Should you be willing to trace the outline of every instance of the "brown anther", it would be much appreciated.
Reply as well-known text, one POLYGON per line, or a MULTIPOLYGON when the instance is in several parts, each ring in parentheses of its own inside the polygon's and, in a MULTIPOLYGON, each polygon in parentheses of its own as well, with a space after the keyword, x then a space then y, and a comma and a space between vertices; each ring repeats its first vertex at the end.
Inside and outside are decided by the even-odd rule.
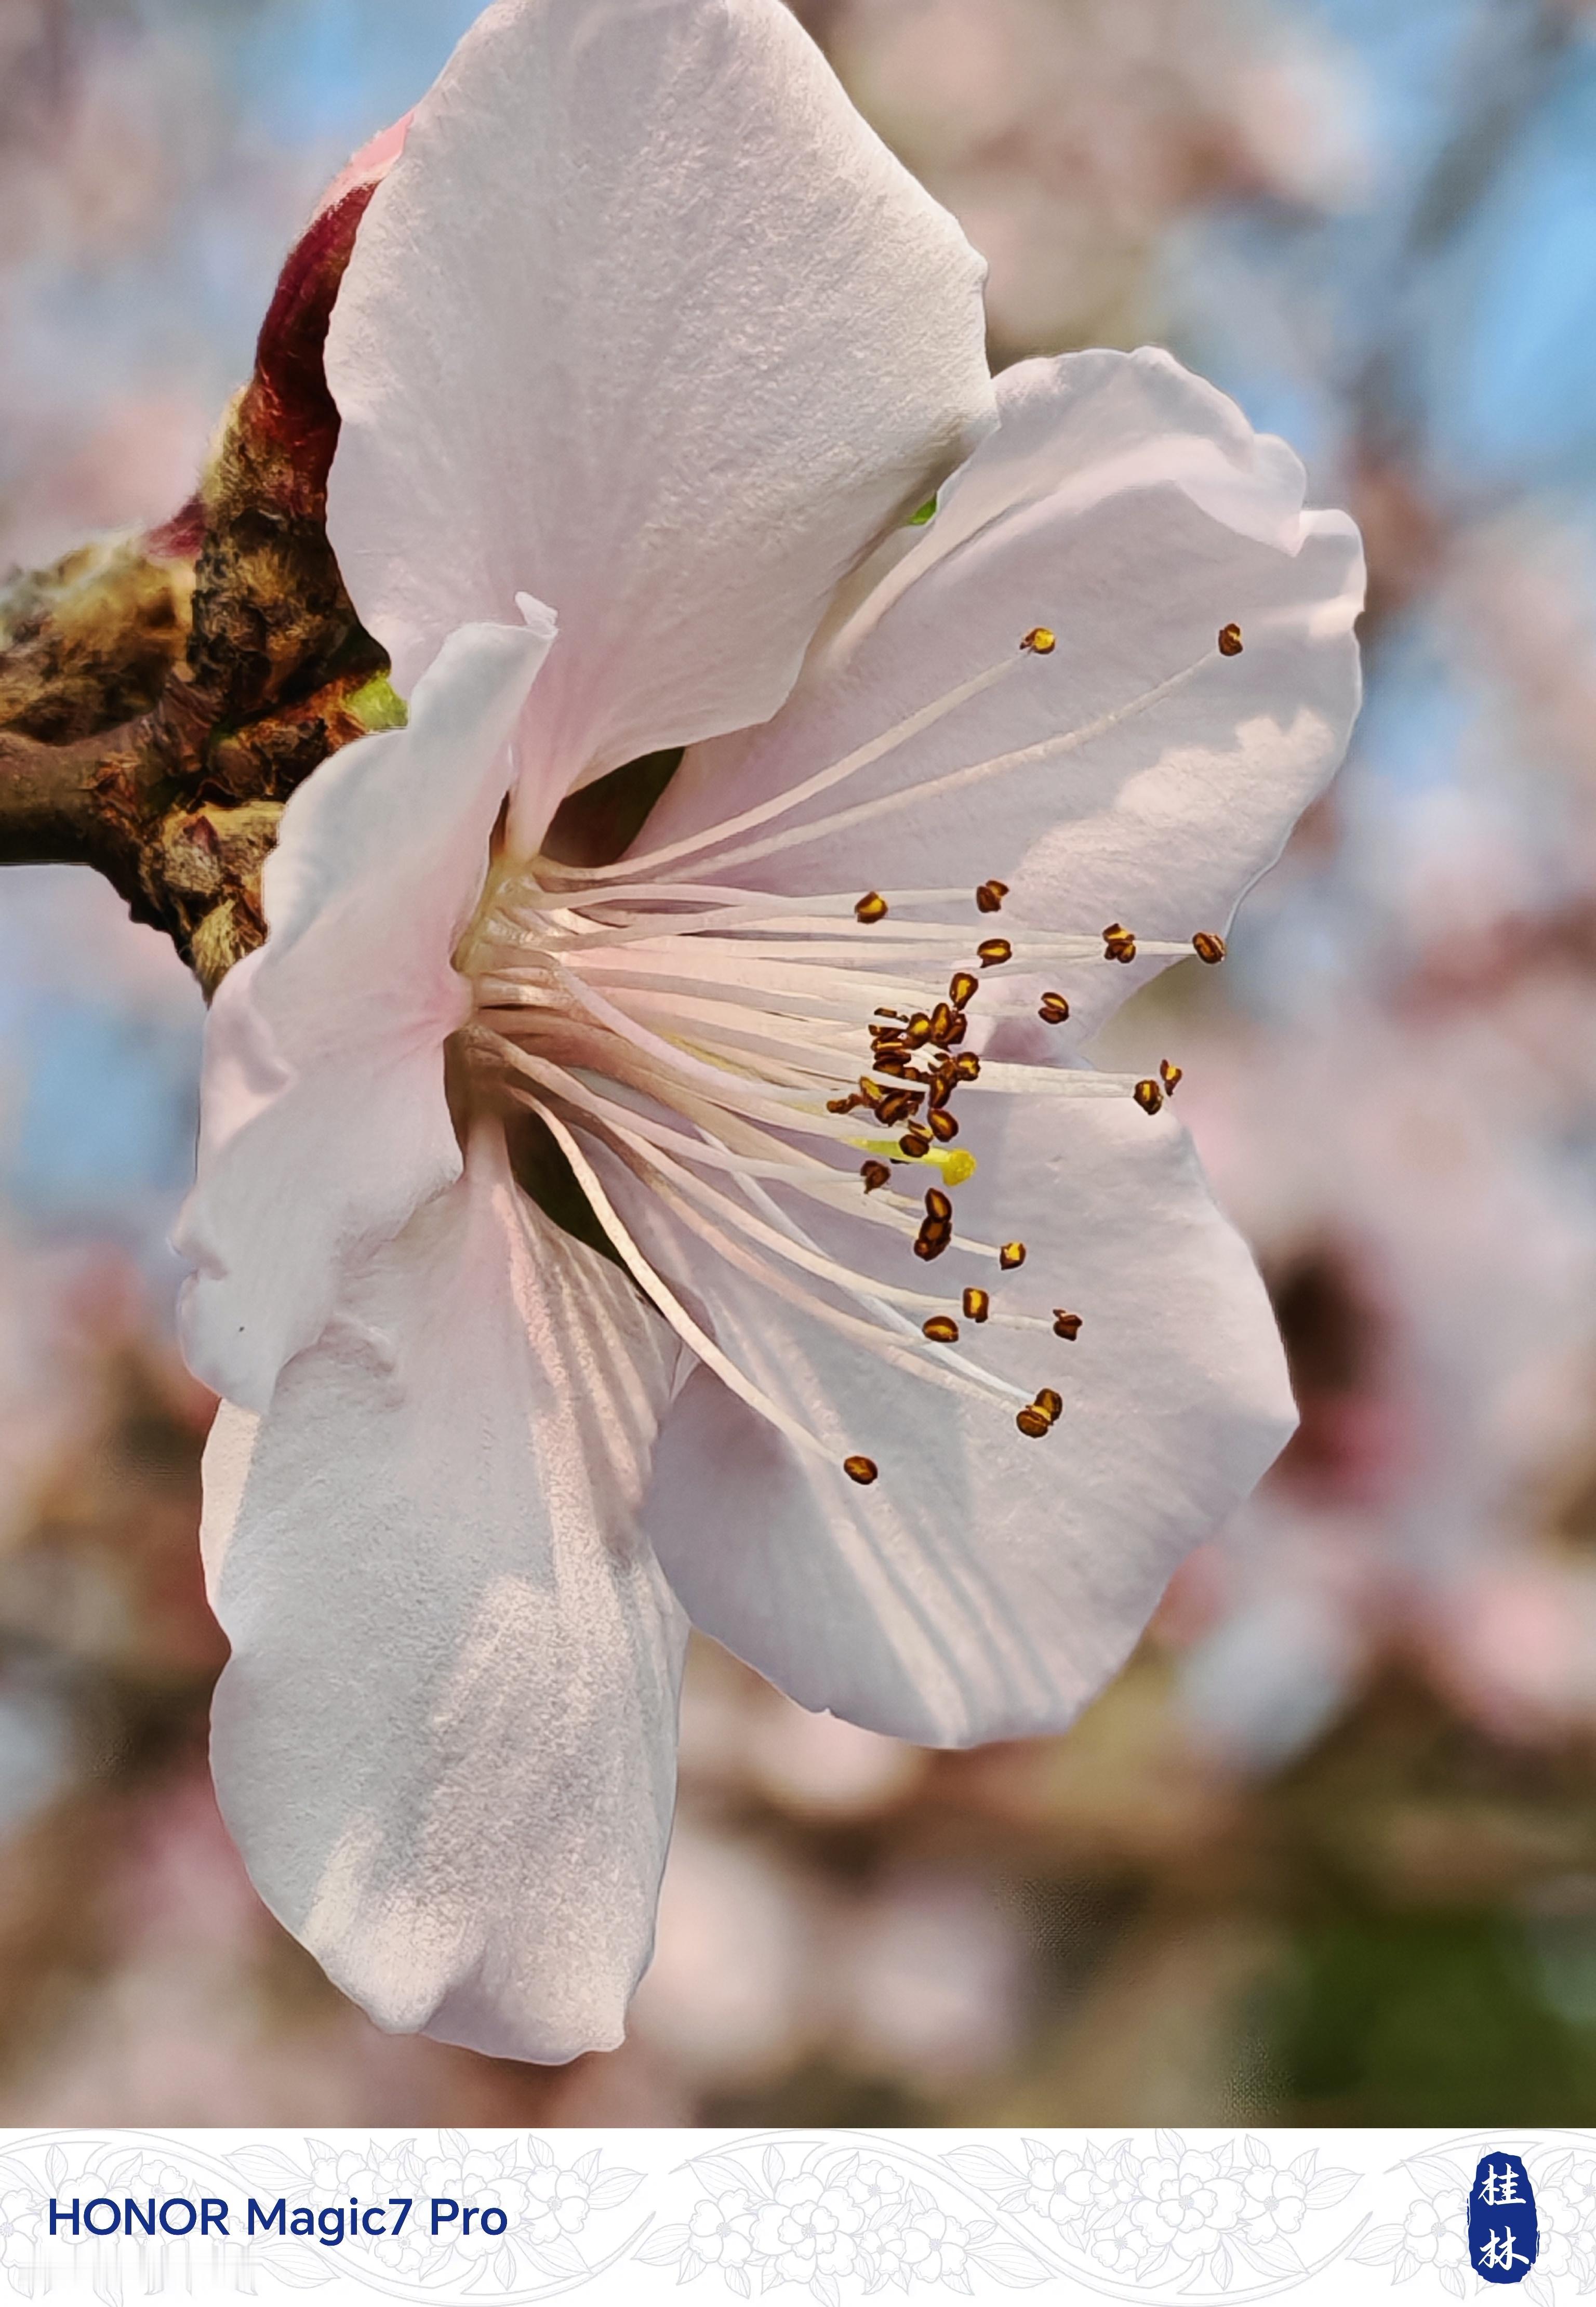
POLYGON ((1051 1423, 1054 1423, 1062 1413, 1063 1406, 1061 1396, 1055 1391, 1050 1388, 1043 1388, 1037 1393, 1034 1406, 1046 1416, 1051 1423))
POLYGON ((878 1160, 871 1159, 863 1163, 860 1172, 864 1183, 864 1189, 867 1194, 874 1192, 889 1182, 891 1172, 889 1165, 878 1160))
POLYGON ((965 1289, 963 1294, 963 1310, 966 1318, 977 1324, 984 1323, 988 1319, 990 1312, 990 1294, 982 1289, 972 1287, 965 1289))
POLYGON ((1054 1311, 1053 1328, 1054 1334, 1063 1339, 1073 1342, 1078 1337, 1082 1325, 1082 1316, 1057 1308, 1054 1311))
POLYGON ((1003 900, 1008 893, 1008 886, 996 879, 989 879, 979 887, 974 893, 976 907, 983 913, 994 913, 1000 910, 1003 900))
POLYGON ((1137 948, 1134 934, 1116 922, 1108 925, 1103 932, 1106 959, 1128 964, 1136 959, 1137 948))
POLYGON ((1004 939, 993 939, 982 942, 977 948, 978 956, 983 968, 1002 965, 1012 958, 1013 948, 1009 941, 1004 939))
POLYGON ((947 1194, 938 1188, 932 1188, 925 1191, 924 1205, 928 1218, 939 1223, 950 1223, 953 1214, 952 1203, 947 1194))
POLYGON ((878 1105, 881 1098, 890 1093, 884 1090, 882 1085, 868 1076, 860 1076, 858 1083, 859 1093, 862 1102, 874 1108, 878 1105))
POLYGON ((928 1115, 930 1130, 939 1142, 948 1143, 958 1136, 959 1125, 956 1118, 943 1107, 936 1107, 928 1115))
POLYGON ((932 1077, 928 1095, 928 1119, 946 1107, 957 1084, 957 1076, 950 1070, 938 1073, 932 1077))
POLYGON ((1159 1073, 1166 1095, 1172 1095, 1183 1075, 1183 1069, 1166 1059, 1160 1062, 1159 1073))
POLYGON ((1217 638, 1217 645, 1220 654, 1228 658, 1239 656, 1243 651, 1243 638, 1240 625, 1231 622, 1220 630, 1217 638))
POLYGON ((962 971, 955 973, 949 983, 948 998, 955 1008, 962 1010, 979 990, 979 980, 973 974, 962 971))
POLYGON ((1150 1115, 1155 1115, 1161 1109, 1164 1102, 1164 1092, 1157 1080, 1148 1078, 1137 1082, 1133 1092, 1135 1100, 1144 1111, 1150 1115))
POLYGON ((1042 1438, 1051 1431, 1052 1421, 1040 1410, 1031 1404, 1017 1414, 1016 1423, 1020 1432, 1030 1438, 1042 1438))
POLYGON ((960 1334, 957 1322, 948 1316, 937 1316, 927 1320, 922 1325, 922 1334, 931 1342, 941 1344, 952 1344, 957 1342, 960 1334))
POLYGON ((923 1045, 931 1036, 932 1026, 930 1016, 925 1013, 916 1013, 909 1021, 905 1032, 904 1038, 911 1049, 916 1049, 923 1045))
POLYGON ((955 1012, 950 1004, 945 1000, 939 1003, 931 1015, 929 1038, 939 1044, 942 1043, 952 1028, 955 1012))
POLYGON ((876 1017, 893 1021, 900 1024, 905 1022, 905 1014, 892 1008, 879 1006, 874 1014, 876 1017))
POLYGON ((948 1031, 941 1038, 941 1045, 945 1050, 954 1048, 965 1039, 967 1029, 967 1019, 963 1010, 956 1010, 948 1031))
POLYGON ((1050 1025, 1060 1025, 1068 1020, 1070 1014, 1070 1005, 1066 996, 1055 991, 1048 991, 1043 995, 1038 1013, 1043 1021, 1050 1025))
POLYGON ((915 1124, 897 1140, 900 1152, 908 1159, 921 1159, 931 1150, 933 1140, 931 1133, 915 1124))
POLYGON ((854 908, 856 920, 862 924, 868 925, 873 924, 887 917, 889 910, 888 901, 878 892, 872 891, 868 893, 858 901, 854 908))
POLYGON ((874 1055, 873 1062, 878 1071, 896 1079, 914 1077, 906 1053, 895 1052, 890 1054, 878 1052, 874 1055))
POLYGON ((866 1102, 855 1093, 827 1101, 827 1111, 835 1114, 846 1114, 856 1110, 866 1102))
POLYGON ((914 1245, 914 1254, 923 1260, 930 1261, 940 1256, 949 1246, 951 1239, 951 1228, 948 1224, 927 1219, 922 1225, 914 1245))
POLYGON ((981 1070, 980 1059, 973 1052, 961 1052, 954 1061, 955 1072, 960 1080, 972 1083, 979 1077, 981 1070))
POLYGON ((1016 1270, 1025 1263, 1026 1253, 1025 1246, 1017 1240, 1001 1245, 1000 1251, 1000 1264, 1001 1270, 1007 1272, 1016 1270))
POLYGON ((889 1129, 907 1120, 914 1112, 918 1101, 919 1093, 906 1091, 893 1091, 882 1096, 876 1106, 877 1118, 889 1129))
POLYGON ((1023 638, 1020 647, 1023 651, 1041 656, 1051 655, 1057 646, 1056 634, 1051 630, 1042 625, 1033 629, 1023 638))
POLYGON ((843 1470, 853 1481, 862 1486, 870 1486, 879 1479, 879 1469, 873 1461, 863 1455, 851 1455, 843 1462, 843 1470))
POLYGON ((1192 943, 1198 958, 1206 965, 1214 965, 1225 959, 1227 949, 1225 940, 1215 932, 1199 931, 1193 937, 1192 943))

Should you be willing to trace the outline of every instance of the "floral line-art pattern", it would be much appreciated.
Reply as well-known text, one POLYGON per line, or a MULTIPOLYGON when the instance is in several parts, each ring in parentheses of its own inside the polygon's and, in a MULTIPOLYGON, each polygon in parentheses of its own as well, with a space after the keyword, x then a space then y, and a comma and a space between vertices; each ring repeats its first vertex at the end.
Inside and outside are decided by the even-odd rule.
POLYGON ((0 2296, 94 2298, 111 2307, 149 2299, 317 2294, 417 2302, 491 2300, 516 2307, 575 2294, 595 2302, 780 2296, 837 2307, 876 2297, 999 2299, 1029 2290, 1048 2300, 1210 2301, 1374 2299, 1410 2284, 1413 2299, 1472 2296, 1465 2210, 1477 2154, 1503 2142, 1524 2156, 1540 2208, 1541 2258, 1522 2286, 1530 2307, 1565 2307, 1596 2290, 1596 2137, 1441 2140, 1393 2164, 1386 2138, 1304 2133, 850 2133, 765 2132, 743 2136, 659 2131, 647 2133, 262 2134, 0 2133, 0 2296), (96 2204, 102 2222, 130 2198, 139 2205, 211 2201, 227 2208, 226 2234, 50 2234, 49 2208, 96 2204), (408 2203, 403 2231, 379 2237, 350 2231, 350 2213, 408 2203), (249 2206, 284 2207, 283 2232, 247 2233, 249 2206), (462 2231, 465 2207, 503 2213, 502 2232, 462 2231))
POLYGON ((837 2143, 770 2142, 759 2151, 698 2157, 691 2166, 703 2190, 687 2221, 655 2232, 639 2250, 645 2261, 672 2265, 683 2283, 716 2268, 734 2295, 748 2298, 785 2285, 803 2285, 827 2307, 895 2286, 973 2294, 978 2277, 1005 2288, 1027 2288, 1068 2273, 1117 2296, 1155 2296, 1174 2286, 1185 2296, 1268 2297, 1309 2277, 1326 2253, 1299 2247, 1310 2215, 1329 2212, 1360 2183, 1357 2172, 1324 2166, 1311 2148, 1282 2166, 1266 2141, 1249 2136, 1197 2149, 1173 2131, 1158 2131, 1148 2148, 1128 2139, 1061 2146, 1026 2137, 1009 2150, 974 2143, 935 2157, 837 2143))
MULTIPOLYGON (((1404 2168, 1414 2184, 1403 2216, 1369 2228, 1350 2254, 1359 2263, 1389 2268, 1393 2286, 1403 2285, 1429 2268, 1452 2299, 1462 2299, 1480 2290, 1471 2270, 1466 2243, 1467 2201, 1474 2174, 1473 2158, 1462 2154, 1429 2153, 1413 2157, 1404 2168)), ((1529 2307, 1551 2307, 1596 2292, 1596 2141, 1590 2145, 1550 2148, 1526 2159, 1535 2191, 1540 2243, 1536 2263, 1517 2286, 1529 2307)))

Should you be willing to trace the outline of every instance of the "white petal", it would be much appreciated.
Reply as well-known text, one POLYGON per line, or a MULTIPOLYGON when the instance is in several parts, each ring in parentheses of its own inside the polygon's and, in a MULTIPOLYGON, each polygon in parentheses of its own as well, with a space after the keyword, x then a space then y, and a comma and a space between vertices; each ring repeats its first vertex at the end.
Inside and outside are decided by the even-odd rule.
MULTIPOLYGON (((366 215, 331 323, 327 373, 345 422, 330 486, 330 535, 362 620, 390 652, 401 692, 462 619, 508 617, 516 590, 528 587, 559 611, 563 644, 524 722, 522 758, 573 783, 646 752, 766 717, 787 691, 832 587, 883 527, 957 461, 991 419, 979 295, 982 269, 953 224, 864 127, 812 43, 776 0, 503 0, 478 21, 414 117, 404 150, 366 215)), ((535 846, 547 813, 532 794, 511 838, 535 846)))
POLYGON ((467 1177, 375 1257, 322 1341, 291 1364, 259 1425, 224 1407, 207 1459, 207 1558, 213 1603, 233 1647, 215 1702, 212 1757, 223 1812, 263 1898, 340 1986, 389 2029, 421 2029, 493 2054, 555 2062, 618 2041, 627 1999, 648 1959, 674 1795, 675 1711, 685 1629, 635 1521, 652 1438, 675 1365, 675 1346, 612 1265, 544 1222, 507 1179, 496 1132, 476 1140, 467 1177))
POLYGON ((833 1466, 801 1454, 702 1368, 683 1387, 660 1439, 645 1522, 690 1617, 798 1700, 884 1733, 955 1745, 1061 1728, 1124 1660, 1180 1557, 1207 1537, 1252 1487, 1295 1424, 1283 1356, 1265 1294, 1244 1246, 1211 1202, 1184 1129, 1122 1103, 1000 1100, 1006 1118, 981 1123, 982 1170, 956 1196, 956 1248, 926 1267, 898 1240, 882 1256, 852 1217, 815 1223, 812 1208, 790 1207, 838 1257, 890 1281, 940 1292, 957 1319, 965 1282, 987 1285, 995 1307, 1045 1316, 1062 1307, 1085 1317, 1078 1340, 965 1323, 958 1349, 973 1364, 1064 1397, 1063 1417, 1044 1439, 1021 1436, 1011 1402, 969 1399, 903 1373, 775 1297, 697 1240, 601 1154, 605 1184, 663 1269, 677 1277, 725 1351, 835 1453, 833 1466), (1026 1241, 1024 1268, 1003 1279, 957 1249, 958 1236, 1026 1241), (839 1471, 855 1452, 877 1462, 880 1481, 862 1489, 839 1471))
MULTIPOLYGON (((690 752, 635 847, 641 857, 784 793, 990 666, 1011 665, 1011 673, 865 769, 743 837, 759 843, 890 795, 902 797, 881 811, 723 870, 730 882, 786 891, 960 887, 996 877, 1011 887, 1002 920, 972 926, 972 940, 1015 922, 1094 937, 1116 920, 1145 938, 1186 941, 1198 930, 1224 931, 1240 896, 1276 857, 1292 824, 1340 761, 1360 699, 1353 625, 1363 591, 1360 541, 1344 515, 1302 511, 1303 469, 1282 442, 1253 434, 1234 406, 1162 353, 1093 353, 1026 364, 999 378, 1000 427, 944 490, 936 518, 912 545, 883 555, 772 723, 690 752), (1204 657, 1202 672, 1077 749, 934 790, 934 780, 1094 724, 1204 657), (1021 654, 1021 638, 1040 625, 1058 635, 1051 656, 1021 654), (1244 654, 1217 656, 1218 630, 1240 624, 1244 654)), ((1156 966, 1091 961, 1048 978, 1071 998, 1081 1034, 1156 966)), ((713 849, 664 867, 701 881, 718 878, 713 849)))
POLYGON ((322 765, 289 802, 263 879, 269 940, 223 980, 208 1018, 198 1181, 178 1224, 175 1244, 199 1269, 184 1291, 184 1351, 194 1372, 233 1402, 263 1410, 283 1363, 322 1333, 349 1262, 398 1232, 418 1205, 459 1175, 460 1157, 444 1093, 442 1043, 468 1013, 469 994, 450 959, 485 879, 490 835, 509 781, 506 738, 553 640, 553 620, 529 604, 532 628, 472 627, 453 635, 417 688, 408 727, 360 740, 322 765))

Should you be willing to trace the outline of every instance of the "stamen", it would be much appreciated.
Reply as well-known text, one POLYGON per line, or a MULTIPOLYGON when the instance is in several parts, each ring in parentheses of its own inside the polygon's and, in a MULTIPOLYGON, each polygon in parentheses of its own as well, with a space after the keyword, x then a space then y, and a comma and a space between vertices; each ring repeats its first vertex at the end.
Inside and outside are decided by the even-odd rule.
POLYGON ((978 956, 983 967, 994 967, 1007 963, 1012 958, 1013 949, 1011 943, 1007 939, 993 939, 983 942, 977 948, 978 956))
POLYGON ((978 910, 983 913, 993 913, 1000 911, 1003 900, 1008 893, 1008 886, 995 879, 990 879, 978 887, 975 892, 975 901, 978 910))
POLYGON ((1160 1062, 1159 1074, 1166 1095, 1171 1096, 1183 1076, 1183 1069, 1165 1059, 1160 1062))
POLYGON ((1164 1093, 1159 1083, 1154 1079, 1148 1078, 1137 1082, 1133 1093, 1134 1100, 1148 1116, 1155 1115, 1161 1109, 1164 1102, 1164 1093))
POLYGON ((966 1318, 977 1324, 985 1323, 989 1318, 991 1305, 990 1294, 982 1289, 971 1286, 963 1292, 963 1310, 966 1318))
POLYGON ((838 761, 784 793, 707 830, 601 868, 569 868, 544 860, 549 870, 563 881, 590 885, 637 876, 641 869, 653 878, 662 866, 718 844, 787 812, 873 764, 1019 670, 1018 658, 1007 658, 957 686, 941 698, 919 709, 838 761))
POLYGON ((962 971, 956 973, 949 983, 948 999, 956 1010, 962 1011, 979 990, 980 981, 971 973, 962 971))
POLYGON ((790 1416, 738 1368, 688 1314, 643 1255, 619 1218, 573 1135, 555 1115, 545 1109, 542 1117, 564 1154, 599 1223, 638 1283, 677 1334, 743 1402, 775 1426, 800 1448, 827 1458, 830 1455, 819 1439, 790 1416))
POLYGON ((1105 959, 1128 964, 1134 961, 1137 956, 1137 942, 1134 935, 1118 922, 1111 922, 1103 931, 1105 959))
MULTIPOLYGON (((715 861, 715 870, 725 870, 763 856, 847 831, 902 807, 920 807, 972 784, 1072 753, 1165 700, 1214 663, 1212 651, 1134 699, 1073 731, 902 787, 731 851, 715 861)), ((656 870, 671 857, 713 845, 742 830, 746 820, 762 821, 798 806, 818 783, 834 783, 858 763, 851 763, 793 789, 790 793, 691 839, 606 869, 556 869, 564 879, 592 883, 623 870, 656 870)))
POLYGON ((1043 1388, 1036 1395, 1034 1406, 1046 1416, 1050 1423, 1055 1423, 1062 1413, 1063 1408, 1062 1399, 1057 1392, 1050 1388, 1043 1388))
POLYGON ((922 1222, 914 1243, 914 1255, 928 1262, 942 1255, 951 1244, 952 1228, 948 1222, 928 1216, 922 1222))
POLYGON ((1043 1438, 1051 1431, 1053 1421, 1041 1410, 1033 1404, 1018 1411, 1015 1422, 1021 1433, 1030 1438, 1043 1438))
POLYGON ((1231 659, 1243 652, 1243 638, 1240 625, 1231 622, 1220 630, 1217 639, 1217 648, 1222 656, 1231 659))
POLYGON ((938 1316, 926 1320, 922 1326, 924 1336, 933 1343, 947 1344, 957 1343, 960 1334, 957 1324, 950 1316, 938 1316))
POLYGON ((1214 965, 1225 959, 1227 949, 1225 940, 1216 933, 1199 931, 1191 941, 1198 958, 1206 964, 1214 965))
POLYGON ((851 1455, 843 1461, 843 1470, 854 1483, 866 1487, 874 1484, 879 1478, 879 1470, 874 1461, 864 1455, 851 1455))
POLYGON ((1057 646, 1056 634, 1047 627, 1038 626, 1026 634, 1020 644, 1022 650, 1039 656, 1051 655, 1057 646))
POLYGON ((1025 1246, 1020 1241, 1010 1241, 1001 1246, 1000 1252, 1000 1264, 1002 1270, 1006 1272, 1016 1270, 1025 1264, 1026 1254, 1025 1246))
POLYGON ((889 1164, 875 1160, 869 1160, 862 1166, 861 1174, 863 1179, 866 1193, 875 1192, 890 1182, 891 1171, 889 1164))
POLYGON ((1078 1338, 1082 1327, 1083 1316, 1061 1308, 1054 1309, 1053 1326, 1054 1334, 1063 1339, 1072 1342, 1078 1338))
POLYGON ((880 922, 888 916, 889 909, 888 902, 879 892, 871 891, 858 900, 854 908, 854 918, 862 924, 868 925, 880 922))
POLYGON ((1048 1025, 1059 1025, 1068 1021, 1070 1014, 1070 1006, 1067 997, 1056 991, 1047 991, 1043 995, 1037 1014, 1048 1025))

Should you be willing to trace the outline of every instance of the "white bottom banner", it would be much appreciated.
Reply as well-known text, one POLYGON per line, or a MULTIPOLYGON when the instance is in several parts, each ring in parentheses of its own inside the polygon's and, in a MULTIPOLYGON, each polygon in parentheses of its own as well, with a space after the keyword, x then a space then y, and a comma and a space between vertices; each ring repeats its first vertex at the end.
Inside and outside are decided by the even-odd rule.
POLYGON ((0 2265, 20 2297, 102 2303, 318 2295, 329 2301, 651 2303, 689 2292, 695 2303, 779 2295, 832 2307, 874 2297, 1204 2302, 1361 2302, 1403 2285, 1412 2302, 1476 2296, 1488 2285, 1516 2286, 1538 2307, 1566 2307, 1596 2287, 1596 2131, 1436 2133, 1407 2131, 0 2131, 0 2265))

